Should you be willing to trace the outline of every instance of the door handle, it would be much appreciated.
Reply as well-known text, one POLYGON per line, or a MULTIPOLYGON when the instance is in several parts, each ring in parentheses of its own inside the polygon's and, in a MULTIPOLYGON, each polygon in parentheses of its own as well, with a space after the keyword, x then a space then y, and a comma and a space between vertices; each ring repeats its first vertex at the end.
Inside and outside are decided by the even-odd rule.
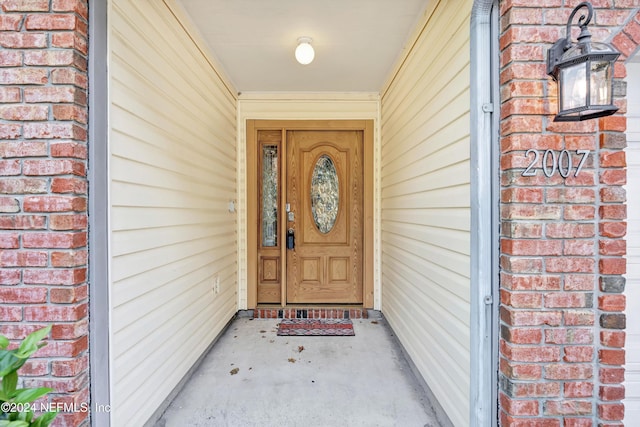
POLYGON ((295 237, 294 230, 295 229, 291 228, 287 230, 287 240, 286 238, 287 249, 292 250, 296 249, 295 248, 295 237))

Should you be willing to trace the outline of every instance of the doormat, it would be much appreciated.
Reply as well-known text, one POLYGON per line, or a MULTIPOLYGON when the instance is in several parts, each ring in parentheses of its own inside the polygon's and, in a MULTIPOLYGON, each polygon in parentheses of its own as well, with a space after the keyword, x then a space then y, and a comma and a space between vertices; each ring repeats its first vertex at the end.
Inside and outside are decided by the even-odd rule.
POLYGON ((354 336, 355 334, 351 319, 282 319, 278 327, 277 336, 354 336))

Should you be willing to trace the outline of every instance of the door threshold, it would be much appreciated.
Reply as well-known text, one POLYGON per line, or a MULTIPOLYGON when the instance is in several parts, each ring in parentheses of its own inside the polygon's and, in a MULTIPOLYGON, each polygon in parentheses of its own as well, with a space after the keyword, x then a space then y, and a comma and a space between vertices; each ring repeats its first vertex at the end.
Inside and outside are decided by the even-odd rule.
POLYGON ((253 318, 258 319, 281 319, 285 318, 296 319, 359 319, 368 318, 368 310, 360 306, 334 306, 328 305, 320 307, 316 306, 310 307, 298 306, 276 307, 261 306, 253 310, 253 318))

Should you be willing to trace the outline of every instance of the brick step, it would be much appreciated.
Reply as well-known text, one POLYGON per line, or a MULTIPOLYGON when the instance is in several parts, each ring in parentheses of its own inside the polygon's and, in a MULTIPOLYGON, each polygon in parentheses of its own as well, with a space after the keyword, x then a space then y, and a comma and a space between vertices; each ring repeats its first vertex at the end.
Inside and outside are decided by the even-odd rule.
POLYGON ((292 307, 290 308, 257 308, 253 310, 253 317, 257 319, 270 319, 291 318, 304 319, 302 318, 317 319, 325 318, 332 319, 360 319, 369 317, 367 309, 350 307, 350 308, 337 307, 319 308, 302 308, 292 307))

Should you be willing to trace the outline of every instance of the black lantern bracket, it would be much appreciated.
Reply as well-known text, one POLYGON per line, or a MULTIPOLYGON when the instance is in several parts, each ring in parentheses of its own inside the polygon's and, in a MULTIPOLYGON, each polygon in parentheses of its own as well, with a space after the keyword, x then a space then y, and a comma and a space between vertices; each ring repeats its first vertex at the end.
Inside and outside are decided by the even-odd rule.
POLYGON ((587 27, 593 17, 593 8, 590 2, 582 2, 575 7, 571 13, 567 22, 565 32, 565 38, 560 39, 554 43, 552 47, 548 51, 547 70, 547 74, 552 76, 557 81, 557 74, 558 72, 557 65, 561 60, 564 53, 572 46, 571 37, 571 25, 577 12, 583 8, 587 8, 588 12, 588 15, 581 15, 578 22, 581 32, 578 38, 578 41, 582 41, 589 42, 591 35, 587 27))

